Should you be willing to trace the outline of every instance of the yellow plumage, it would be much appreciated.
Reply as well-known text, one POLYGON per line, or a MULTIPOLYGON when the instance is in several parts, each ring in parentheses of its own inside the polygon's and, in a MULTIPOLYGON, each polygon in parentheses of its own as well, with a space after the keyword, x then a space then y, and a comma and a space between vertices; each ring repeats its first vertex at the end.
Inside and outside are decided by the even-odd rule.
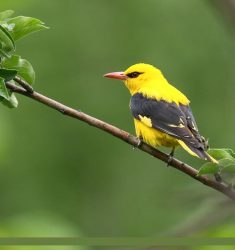
POLYGON ((167 135, 167 134, 157 130, 154 128, 148 126, 143 122, 136 119, 134 119, 135 128, 136 134, 139 138, 141 138, 148 144, 154 147, 161 146, 170 147, 174 147, 178 145, 178 143, 176 139, 171 136, 167 135))
POLYGON ((126 71, 109 73, 104 76, 119 79, 124 81, 124 83, 129 90, 132 97, 130 105, 131 110, 134 117, 135 130, 138 137, 144 139, 142 140, 153 147, 162 146, 175 148, 177 145, 181 145, 186 151, 192 155, 211 161, 216 162, 212 157, 208 155, 205 151, 207 147, 204 138, 200 136, 193 116, 189 107, 189 101, 187 97, 168 82, 163 75, 160 70, 149 64, 140 63, 129 67, 126 71))
MULTIPOLYGON (((142 63, 131 66, 124 73, 126 75, 132 72, 149 72, 147 74, 137 80, 138 79, 129 79, 124 82, 126 86, 129 90, 132 96, 138 92, 141 93, 146 97, 158 100, 164 100, 167 102, 172 102, 173 99, 176 104, 180 103, 188 105, 189 101, 186 96, 174 87, 168 83, 159 69, 157 69, 151 65, 142 63)), ((134 119, 135 128, 137 136, 143 139, 146 143, 154 147, 160 146, 173 147, 177 146, 179 144, 177 140, 171 136, 167 135, 167 134, 155 129, 151 126, 147 126, 143 119, 138 120, 134 119)))
POLYGON ((160 70, 148 64, 140 63, 141 64, 136 64, 128 68, 124 73, 127 75, 132 72, 146 72, 145 74, 141 74, 138 78, 128 79, 124 81, 125 85, 129 90, 132 96, 133 95, 138 92, 143 93, 145 97, 152 98, 159 100, 164 100, 168 102, 172 102, 173 101, 178 104, 180 103, 183 104, 188 105, 189 101, 185 95, 178 90, 173 86, 169 84, 167 80, 164 77, 160 70))

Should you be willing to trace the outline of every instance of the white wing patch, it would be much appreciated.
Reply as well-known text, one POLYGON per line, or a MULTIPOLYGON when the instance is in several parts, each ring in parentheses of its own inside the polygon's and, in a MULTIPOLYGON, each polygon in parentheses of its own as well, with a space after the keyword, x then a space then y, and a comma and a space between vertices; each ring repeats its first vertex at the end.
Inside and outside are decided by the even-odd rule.
POLYGON ((151 119, 145 116, 138 115, 139 118, 142 123, 149 127, 152 127, 152 123, 151 119))
POLYGON ((169 124, 167 125, 170 127, 174 127, 177 128, 175 127, 181 128, 185 128, 185 126, 184 125, 180 123, 179 125, 169 124))

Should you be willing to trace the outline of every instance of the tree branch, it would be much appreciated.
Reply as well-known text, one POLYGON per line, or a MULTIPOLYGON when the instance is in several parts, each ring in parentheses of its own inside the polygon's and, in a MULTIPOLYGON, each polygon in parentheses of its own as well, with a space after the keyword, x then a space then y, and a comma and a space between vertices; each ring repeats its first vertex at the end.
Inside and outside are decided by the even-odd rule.
POLYGON ((217 0, 211 1, 211 0, 207 2, 211 4, 211 5, 217 9, 217 11, 221 13, 224 19, 227 19, 227 21, 232 22, 233 26, 231 27, 234 27, 235 19, 235 4, 234 0, 217 0))
MULTIPOLYGON (((144 143, 139 144, 139 139, 125 131, 118 128, 112 125, 98 119, 78 110, 73 109, 65 105, 34 91, 26 86, 25 88, 25 84, 28 85, 25 81, 23 81, 19 78, 15 78, 14 81, 21 85, 21 87, 9 82, 6 83, 7 88, 14 92, 28 97, 35 100, 56 110, 67 116, 77 119, 106 132, 145 152, 157 158, 166 163, 169 161, 169 156, 166 154, 144 143)), ((173 157, 169 164, 169 165, 186 174, 190 176, 196 180, 222 193, 230 198, 235 201, 235 192, 229 187, 226 184, 218 182, 205 176, 197 176, 198 171, 192 167, 180 161, 173 157)))

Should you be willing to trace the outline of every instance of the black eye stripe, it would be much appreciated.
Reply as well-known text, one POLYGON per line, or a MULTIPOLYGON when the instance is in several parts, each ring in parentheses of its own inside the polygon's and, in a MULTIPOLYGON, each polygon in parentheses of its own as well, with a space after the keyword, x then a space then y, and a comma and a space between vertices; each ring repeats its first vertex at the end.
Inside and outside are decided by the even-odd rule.
POLYGON ((137 78, 140 74, 144 74, 140 72, 135 72, 137 71, 129 73, 126 75, 131 78, 137 78))

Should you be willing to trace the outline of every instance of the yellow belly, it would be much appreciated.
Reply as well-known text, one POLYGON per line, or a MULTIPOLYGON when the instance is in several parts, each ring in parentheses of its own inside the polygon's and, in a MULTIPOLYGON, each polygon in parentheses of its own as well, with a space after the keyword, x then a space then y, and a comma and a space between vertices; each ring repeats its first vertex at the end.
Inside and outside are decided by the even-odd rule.
POLYGON ((161 146, 170 147, 174 147, 180 144, 178 142, 176 139, 169 135, 153 128, 149 127, 140 121, 134 118, 135 128, 137 136, 142 138, 144 142, 154 147, 161 146))

